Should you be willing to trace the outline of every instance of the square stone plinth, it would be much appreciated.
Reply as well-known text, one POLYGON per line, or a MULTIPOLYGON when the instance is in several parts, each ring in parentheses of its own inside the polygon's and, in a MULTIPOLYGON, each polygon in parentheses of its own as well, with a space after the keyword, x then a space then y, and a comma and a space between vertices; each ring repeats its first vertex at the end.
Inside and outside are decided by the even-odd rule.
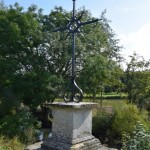
POLYGON ((83 103, 85 102, 77 103, 63 103, 57 102, 59 103, 46 104, 46 106, 50 107, 52 110, 53 119, 52 128, 52 136, 51 138, 44 141, 42 145, 43 148, 53 150, 70 150, 87 149, 86 147, 90 147, 92 148, 87 148, 90 150, 97 150, 100 148, 100 144, 99 140, 98 140, 91 135, 92 131, 92 109, 96 107, 98 105, 95 103, 83 103))

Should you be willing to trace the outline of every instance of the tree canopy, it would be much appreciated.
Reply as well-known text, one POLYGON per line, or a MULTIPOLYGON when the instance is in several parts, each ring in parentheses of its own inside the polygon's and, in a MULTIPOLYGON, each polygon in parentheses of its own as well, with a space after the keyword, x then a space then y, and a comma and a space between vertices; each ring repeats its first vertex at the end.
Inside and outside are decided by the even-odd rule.
MULTIPOLYGON (((60 32, 54 33, 53 30, 57 28, 65 26, 68 22, 68 19, 71 18, 72 13, 65 10, 61 7, 56 7, 47 15, 43 14, 42 9, 38 9, 36 5, 30 6, 27 11, 24 11, 22 6, 21 8, 17 2, 15 5, 8 7, 1 3, 0 12, 0 33, 1 31, 0 40, 0 83, 1 81, 0 90, 0 107, 4 109, 7 114, 12 108, 19 106, 22 103, 26 104, 33 108, 41 104, 46 101, 52 101, 60 95, 61 91, 69 80, 71 65, 71 51, 72 53, 71 39, 67 32, 60 32)), ((105 18, 105 10, 101 15, 101 19, 97 24, 87 25, 81 28, 81 33, 77 34, 76 39, 76 74, 77 80, 83 82, 85 86, 91 85, 92 89, 98 89, 102 82, 106 84, 110 77, 115 79, 112 75, 117 71, 114 69, 109 70, 109 67, 114 68, 119 68, 119 63, 121 60, 119 41, 116 39, 115 34, 109 25, 109 21, 105 18), (84 79, 88 78, 89 74, 92 79, 90 79, 88 85, 85 85, 84 79)), ((82 21, 92 20, 94 18, 89 11, 84 8, 77 11, 78 16, 84 11, 84 16, 82 21)))
POLYGON ((125 73, 126 77, 126 81, 125 83, 126 87, 126 91, 128 94, 128 99, 130 103, 134 103, 137 104, 140 109, 142 109, 147 106, 150 105, 150 68, 149 70, 150 65, 150 61, 148 61, 144 60, 144 58, 135 53, 131 56, 130 55, 131 59, 130 61, 127 65, 127 69, 125 73))

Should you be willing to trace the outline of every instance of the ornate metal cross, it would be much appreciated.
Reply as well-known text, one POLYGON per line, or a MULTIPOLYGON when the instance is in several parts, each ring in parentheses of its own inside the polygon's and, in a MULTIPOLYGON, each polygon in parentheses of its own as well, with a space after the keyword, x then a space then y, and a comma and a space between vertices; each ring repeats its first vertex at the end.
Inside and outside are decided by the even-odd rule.
POLYGON ((82 14, 77 18, 75 15, 75 1, 77 0, 72 0, 73 2, 73 14, 71 19, 70 20, 70 21, 67 26, 59 29, 54 30, 54 32, 66 30, 68 30, 69 34, 72 34, 72 67, 71 84, 71 93, 68 94, 66 93, 65 92, 63 97, 65 102, 78 102, 82 101, 83 97, 83 91, 80 89, 75 80, 75 33, 78 33, 79 32, 79 28, 82 26, 96 22, 100 21, 98 20, 100 19, 96 19, 91 21, 83 22, 81 22, 82 17, 84 13, 83 11, 82 14))

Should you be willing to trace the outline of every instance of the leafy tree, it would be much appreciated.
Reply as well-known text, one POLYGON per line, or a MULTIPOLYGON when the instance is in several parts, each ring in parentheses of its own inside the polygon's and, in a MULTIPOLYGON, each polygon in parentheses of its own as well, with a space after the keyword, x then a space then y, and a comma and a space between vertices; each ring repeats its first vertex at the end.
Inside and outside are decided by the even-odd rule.
POLYGON ((80 82, 82 85, 82 87, 86 94, 92 95, 93 100, 95 100, 96 96, 100 94, 101 96, 101 101, 102 99, 102 94, 106 86, 110 86, 118 88, 122 85, 120 78, 123 72, 119 66, 113 61, 108 60, 107 58, 101 55, 97 55, 93 56, 90 56, 87 58, 86 59, 82 70, 80 74, 80 82))
POLYGON ((58 84, 59 80, 57 76, 52 73, 50 65, 48 61, 49 56, 47 51, 45 50, 43 45, 46 45, 45 41, 45 33, 43 33, 41 24, 37 21, 38 12, 35 16, 35 9, 30 8, 28 12, 23 12, 23 8, 16 3, 15 5, 5 9, 1 8, 0 13, 0 33, 1 31, 0 40, 0 80, 1 84, 0 86, 1 104, 0 102, 1 113, 4 114, 8 112, 12 109, 18 107, 22 102, 31 106, 35 107, 47 100, 53 100, 55 96, 54 84, 58 84))
POLYGON ((149 61, 145 61, 144 58, 139 56, 135 53, 134 53, 132 57, 131 55, 131 59, 130 63, 127 64, 126 77, 126 90, 128 94, 128 97, 129 103, 133 103, 137 104, 140 109, 142 110, 142 108, 146 106, 149 103, 150 99, 150 86, 149 88, 150 82, 150 72, 149 67, 150 63, 149 61))
POLYGON ((85 63, 84 64, 81 74, 81 80, 82 86, 86 94, 91 94, 93 98, 94 101, 96 97, 96 94, 100 94, 101 91, 103 91, 104 86, 108 80, 108 76, 111 75, 107 72, 109 72, 108 67, 108 63, 106 59, 100 55, 96 55, 98 56, 95 56, 87 58, 85 63))
MULTIPOLYGON (((72 50, 71 45, 71 39, 68 35, 67 31, 54 33, 53 30, 60 27, 64 27, 68 22, 72 15, 72 12, 68 12, 58 6, 47 15, 42 14, 42 9, 38 9, 34 4, 26 12, 16 3, 14 6, 6 7, 1 3, 0 12, 0 33, 1 31, 0 40, 0 81, 1 83, 0 88, 1 104, 0 102, 1 113, 4 114, 17 107, 22 103, 29 105, 30 107, 35 108, 42 103, 46 101, 52 101, 59 96, 59 93, 67 81, 70 75, 71 65, 71 54, 72 50)), ((99 23, 82 27, 83 35, 79 33, 76 37, 76 69, 77 77, 80 77, 80 71, 84 72, 85 68, 84 67, 89 63, 86 60, 92 61, 92 58, 86 59, 92 55, 102 55, 95 59, 104 63, 106 73, 107 68, 106 63, 111 62, 120 61, 120 56, 119 52, 121 47, 118 46, 118 40, 115 39, 115 35, 109 25, 109 21, 105 17, 105 12, 103 12, 101 18, 103 19, 99 23)), ((85 11, 83 19, 81 21, 85 21, 94 19, 88 11, 83 8, 76 13, 79 17, 83 10, 85 11)), ((101 79, 106 76, 100 75, 101 79)), ((93 60, 95 64, 97 61, 93 60)))

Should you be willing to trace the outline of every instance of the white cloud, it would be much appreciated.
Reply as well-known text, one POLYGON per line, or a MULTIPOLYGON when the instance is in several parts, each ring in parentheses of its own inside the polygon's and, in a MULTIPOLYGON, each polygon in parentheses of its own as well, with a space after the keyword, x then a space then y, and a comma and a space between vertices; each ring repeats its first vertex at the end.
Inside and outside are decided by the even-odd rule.
POLYGON ((138 31, 134 32, 124 35, 120 35, 119 38, 124 47, 123 54, 127 59, 127 56, 132 55, 134 51, 138 54, 142 56, 146 59, 150 59, 150 23, 148 24, 146 24, 141 27, 138 31))

